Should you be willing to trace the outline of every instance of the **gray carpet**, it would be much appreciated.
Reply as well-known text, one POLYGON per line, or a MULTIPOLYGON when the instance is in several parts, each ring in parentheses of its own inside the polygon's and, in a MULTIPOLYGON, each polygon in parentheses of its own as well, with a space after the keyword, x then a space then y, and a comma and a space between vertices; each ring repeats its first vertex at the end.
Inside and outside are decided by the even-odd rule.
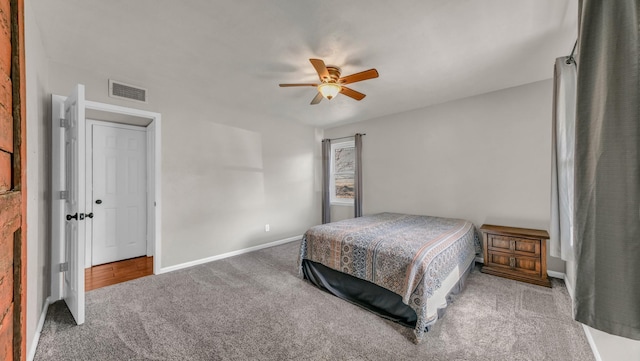
POLYGON ((445 316, 418 346, 412 343, 411 330, 390 322, 315 288, 297 277, 296 264, 299 241, 158 276, 151 276, 89 292, 86 296, 86 324, 76 327, 66 307, 61 301, 50 306, 34 360, 493 360, 594 360, 581 326, 570 317, 570 300, 563 282, 554 279, 552 289, 499 278, 474 271, 468 278, 466 288, 448 308, 445 316))

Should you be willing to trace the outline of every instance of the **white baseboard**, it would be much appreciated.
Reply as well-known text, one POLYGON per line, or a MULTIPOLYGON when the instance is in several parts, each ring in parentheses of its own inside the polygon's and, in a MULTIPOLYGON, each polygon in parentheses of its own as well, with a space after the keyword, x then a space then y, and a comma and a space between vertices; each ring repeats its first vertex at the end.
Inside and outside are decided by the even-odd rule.
MULTIPOLYGON (((602 361, 601 357, 590 330, 587 325, 581 323, 584 332, 596 361, 602 361)), ((574 286, 570 281, 568 277, 564 274, 563 278, 568 292, 572 303, 572 311, 573 313, 574 301, 573 303, 574 297, 574 290, 575 292, 574 286)), ((551 274, 548 275, 552 276, 551 274)))
POLYGON ((571 300, 574 300, 574 285, 570 282, 569 278, 565 276, 564 279, 567 290, 570 296, 571 300))
POLYGON ((209 257, 180 264, 167 267, 160 268, 159 274, 170 272, 218 260, 251 252, 266 248, 284 244, 302 239, 302 235, 291 237, 285 239, 279 240, 272 242, 235 251, 209 257))
POLYGON ((47 297, 44 302, 43 308, 37 326, 35 334, 31 344, 29 348, 29 352, 27 358, 28 361, 33 361, 34 359, 39 340, 43 327, 46 317, 49 305, 51 301, 50 297, 47 297))
POLYGON ((547 270, 547 275, 550 277, 556 278, 560 279, 565 280, 566 276, 565 273, 555 271, 547 270))
POLYGON ((602 361, 602 359, 600 355, 592 335, 590 330, 588 326, 584 324, 581 324, 583 328, 583 329, 593 353, 596 360, 597 361, 602 361))

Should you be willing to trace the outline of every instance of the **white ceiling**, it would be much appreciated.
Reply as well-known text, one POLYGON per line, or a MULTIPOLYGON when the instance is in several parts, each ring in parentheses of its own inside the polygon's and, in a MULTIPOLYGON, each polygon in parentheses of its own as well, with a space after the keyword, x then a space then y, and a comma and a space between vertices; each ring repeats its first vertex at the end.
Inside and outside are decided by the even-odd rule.
POLYGON ((151 98, 156 85, 170 83, 190 88, 206 97, 211 103, 298 121, 320 127, 324 127, 379 117, 465 97, 551 78, 554 58, 570 53, 577 34, 577 0, 406 0, 388 1, 216 0, 38 0, 31 3, 50 60, 83 69, 92 69, 120 80, 148 88, 151 98), (308 105, 315 94, 314 88, 279 88, 278 83, 316 82, 317 76, 308 60, 311 56, 321 58, 328 64, 340 66, 344 76, 374 67, 380 72, 379 78, 349 85, 354 89, 368 95, 359 103, 342 95, 314 106, 308 105))

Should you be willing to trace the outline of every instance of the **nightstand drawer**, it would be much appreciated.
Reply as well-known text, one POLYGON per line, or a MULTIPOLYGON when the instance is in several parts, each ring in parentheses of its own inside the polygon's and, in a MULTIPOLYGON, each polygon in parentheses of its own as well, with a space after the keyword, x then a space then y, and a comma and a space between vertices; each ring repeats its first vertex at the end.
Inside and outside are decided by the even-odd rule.
POLYGON ((511 253, 493 252, 488 252, 488 260, 485 260, 485 265, 487 266, 505 270, 512 270, 521 274, 539 277, 541 276, 541 261, 539 258, 520 256, 511 253))
POLYGON ((488 249, 503 252, 511 252, 519 255, 535 257, 539 257, 540 253, 540 240, 535 240, 523 238, 504 236, 500 235, 488 234, 488 249))

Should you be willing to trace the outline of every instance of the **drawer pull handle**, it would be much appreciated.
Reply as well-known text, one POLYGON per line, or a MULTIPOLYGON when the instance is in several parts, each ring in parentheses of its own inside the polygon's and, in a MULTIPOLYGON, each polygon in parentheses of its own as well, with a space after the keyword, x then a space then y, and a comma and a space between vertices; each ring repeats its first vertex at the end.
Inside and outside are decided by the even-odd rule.
POLYGON ((515 250, 515 240, 510 240, 510 246, 511 250, 515 250))
POLYGON ((515 268, 516 264, 516 260, 515 257, 510 257, 510 266, 511 268, 515 268))

